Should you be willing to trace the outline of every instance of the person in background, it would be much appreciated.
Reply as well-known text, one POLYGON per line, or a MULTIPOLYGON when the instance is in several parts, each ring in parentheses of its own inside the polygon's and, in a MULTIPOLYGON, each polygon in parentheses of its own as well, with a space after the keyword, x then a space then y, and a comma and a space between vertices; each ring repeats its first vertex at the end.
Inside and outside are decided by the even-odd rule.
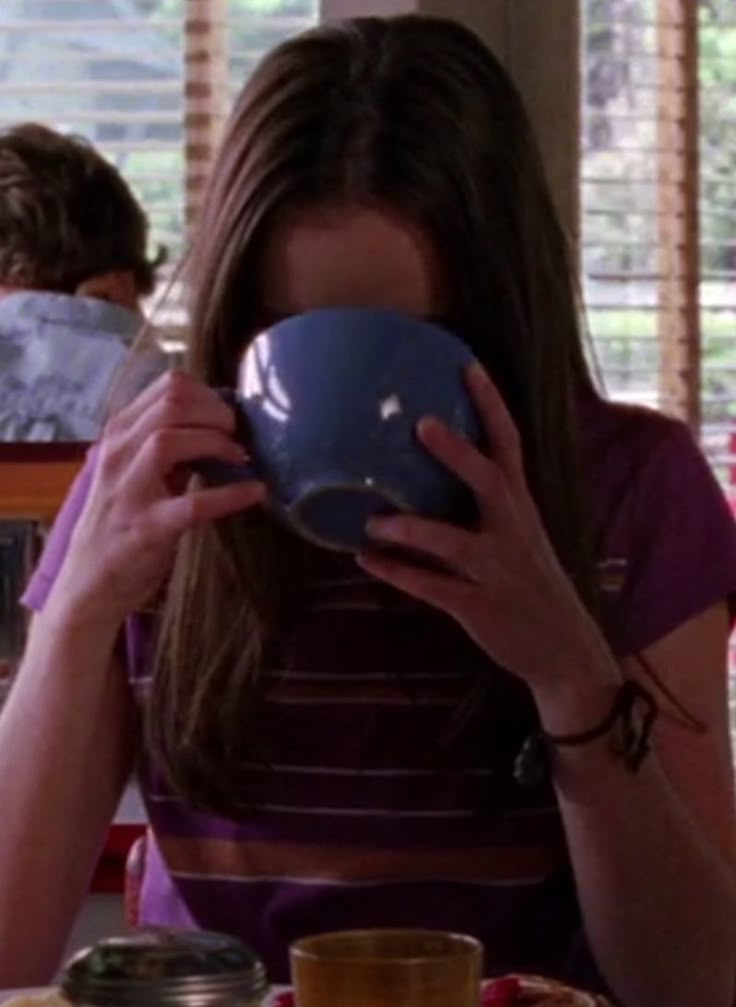
POLYGON ((192 298, 187 373, 167 373, 112 418, 65 505, 24 600, 36 612, 20 673, 0 722, 0 772, 4 820, 0 835, 0 983, 39 984, 53 972, 123 783, 137 766, 151 823, 141 898, 141 922, 221 929, 243 937, 264 958, 272 982, 288 981, 288 943, 316 930, 409 925, 467 932, 484 941, 487 973, 536 972, 611 992, 624 1007, 733 1007, 736 976, 734 788, 727 713, 727 645, 736 588, 736 529, 721 491, 685 425, 654 412, 607 402, 593 383, 582 341, 574 271, 521 98, 500 64, 474 35, 451 20, 360 18, 319 27, 276 48, 253 74, 237 103, 210 181, 188 267, 192 298), (376 521, 367 529, 379 547, 353 559, 308 546, 271 515, 258 482, 211 487, 182 477, 197 459, 242 460, 234 415, 215 388, 235 385, 241 353, 270 321, 333 305, 387 308, 442 322, 468 344, 479 362, 466 377, 486 433, 478 449, 428 417, 417 428, 418 443, 474 492, 478 520, 460 526, 406 515, 376 521), (550 758, 546 769, 529 756, 542 728, 550 758))
MULTIPOLYGON (((142 325, 141 300, 153 290, 160 256, 154 261, 147 256, 148 226, 145 213, 116 168, 82 138, 64 135, 36 123, 24 123, 0 132, 0 441, 92 441, 98 436, 111 384, 142 325)), ((154 351, 152 342, 147 353, 137 358, 128 379, 132 390, 138 390, 166 367, 165 355, 154 351)))
MULTIPOLYGON (((148 227, 145 213, 118 171, 86 141, 34 123, 23 123, 0 132, 0 442, 94 441, 99 433, 113 380, 120 374, 127 394, 133 394, 166 368, 166 358, 150 339, 145 353, 130 355, 130 347, 141 327, 141 299, 152 292, 160 260, 147 257, 148 227)), ((0 526, 0 704, 4 698, 26 621, 16 602, 41 528, 32 521, 4 521, 0 526)))

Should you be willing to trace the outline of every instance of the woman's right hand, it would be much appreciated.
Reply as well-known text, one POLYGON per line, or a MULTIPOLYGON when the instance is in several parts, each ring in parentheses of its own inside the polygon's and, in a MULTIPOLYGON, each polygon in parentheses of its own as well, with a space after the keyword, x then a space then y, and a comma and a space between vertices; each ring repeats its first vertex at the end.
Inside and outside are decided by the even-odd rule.
POLYGON ((68 551, 49 601, 74 618, 120 624, 129 613, 149 603, 169 572, 179 537, 188 529, 259 504, 265 498, 265 484, 252 480, 219 487, 187 490, 189 466, 199 459, 210 458, 236 464, 245 461, 243 449, 233 438, 236 415, 214 390, 182 372, 167 372, 108 422, 94 451, 94 469, 89 494, 70 541, 68 551))

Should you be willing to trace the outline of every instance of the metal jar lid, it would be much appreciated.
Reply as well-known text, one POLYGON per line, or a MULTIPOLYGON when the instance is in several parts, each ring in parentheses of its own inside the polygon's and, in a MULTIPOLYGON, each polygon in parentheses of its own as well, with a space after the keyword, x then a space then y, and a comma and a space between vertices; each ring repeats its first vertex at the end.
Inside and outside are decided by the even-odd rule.
POLYGON ((167 1007, 213 1007, 218 1004, 239 1005, 258 1004, 266 992, 267 984, 263 965, 250 949, 237 939, 221 934, 203 931, 182 931, 159 928, 147 928, 125 937, 108 938, 75 955, 65 967, 61 985, 62 994, 72 1003, 104 1007, 144 1007, 149 1004, 161 1004, 167 1007))

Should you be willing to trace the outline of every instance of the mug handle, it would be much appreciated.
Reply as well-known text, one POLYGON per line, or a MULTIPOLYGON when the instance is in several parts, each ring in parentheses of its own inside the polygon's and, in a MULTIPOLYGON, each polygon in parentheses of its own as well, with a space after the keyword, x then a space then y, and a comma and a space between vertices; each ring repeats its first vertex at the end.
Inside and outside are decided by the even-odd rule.
MULTIPOLYGON (((244 462, 240 464, 234 464, 211 458, 204 458, 191 463, 190 467, 193 472, 202 476, 209 482, 215 485, 222 485, 242 481, 254 481, 262 478, 253 462, 244 462)), ((236 419, 236 439, 245 446, 248 440, 248 431, 247 422, 239 403, 237 393, 231 388, 217 388, 217 392, 223 400, 234 412, 236 419)))

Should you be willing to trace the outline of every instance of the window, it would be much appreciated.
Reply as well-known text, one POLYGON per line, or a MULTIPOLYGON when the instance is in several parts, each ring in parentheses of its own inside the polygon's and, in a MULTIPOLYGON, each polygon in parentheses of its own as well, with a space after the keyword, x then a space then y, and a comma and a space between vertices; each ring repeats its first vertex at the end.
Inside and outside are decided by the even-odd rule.
MULTIPOLYGON (((608 391, 614 396, 655 405, 687 420, 698 434, 736 512, 736 3, 728 0, 584 0, 582 162, 582 252, 585 292, 593 341, 608 391)), ((736 740, 736 659, 733 655, 733 726, 736 740)))
POLYGON ((231 100, 266 49, 317 21, 318 0, 2 0, 0 7, 0 128, 27 118, 89 137, 123 172, 151 216, 154 243, 166 245, 173 260, 182 246, 187 206, 194 208, 217 134, 231 100))

